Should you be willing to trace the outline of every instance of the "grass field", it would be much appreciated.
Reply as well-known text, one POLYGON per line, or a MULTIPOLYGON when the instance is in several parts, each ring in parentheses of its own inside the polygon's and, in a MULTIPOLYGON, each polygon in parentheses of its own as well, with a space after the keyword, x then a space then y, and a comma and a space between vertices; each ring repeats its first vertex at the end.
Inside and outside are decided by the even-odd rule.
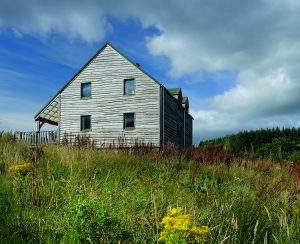
POLYGON ((84 149, 53 145, 44 145, 33 149, 23 142, 15 141, 11 135, 5 133, 0 140, 0 243, 119 243, 156 243, 163 228, 161 223, 164 216, 169 215, 171 208, 182 208, 183 212, 192 216, 194 226, 208 226, 212 235, 201 241, 208 243, 300 243, 300 166, 290 162, 248 161, 242 160, 230 164, 205 162, 200 163, 195 159, 185 156, 179 158, 177 153, 171 150, 167 155, 162 155, 158 151, 129 153, 128 151, 84 149), (12 166, 24 163, 31 163, 21 169, 12 166))

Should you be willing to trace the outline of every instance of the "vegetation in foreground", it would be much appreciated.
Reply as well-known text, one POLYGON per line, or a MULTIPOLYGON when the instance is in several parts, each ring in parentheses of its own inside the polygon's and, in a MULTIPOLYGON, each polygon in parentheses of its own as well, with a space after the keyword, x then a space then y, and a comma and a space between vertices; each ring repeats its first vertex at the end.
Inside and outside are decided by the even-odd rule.
POLYGON ((282 160, 278 163, 267 160, 233 160, 229 163, 203 158, 197 149, 192 152, 186 151, 181 154, 170 148, 163 153, 140 148, 134 151, 86 149, 53 145, 45 145, 32 149, 26 144, 16 140, 9 134, 3 134, 0 141, 0 243, 37 243, 155 243, 159 241, 167 243, 201 242, 208 243, 300 243, 300 168, 298 164, 282 160))

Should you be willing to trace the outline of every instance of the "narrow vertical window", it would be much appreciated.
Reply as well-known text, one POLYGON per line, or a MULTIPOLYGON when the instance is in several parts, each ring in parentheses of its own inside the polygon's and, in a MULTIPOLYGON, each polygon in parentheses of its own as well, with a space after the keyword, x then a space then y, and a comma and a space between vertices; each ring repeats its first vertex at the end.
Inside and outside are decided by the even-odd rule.
POLYGON ((86 116, 81 116, 81 131, 90 131, 91 129, 91 115, 84 115, 86 116))
POLYGON ((91 83, 81 83, 81 98, 86 99, 91 98, 91 83))
POLYGON ((135 80, 133 79, 125 79, 124 82, 124 95, 134 95, 135 93, 135 80))
POLYGON ((125 130, 128 129, 134 129, 135 127, 135 114, 133 113, 124 113, 123 127, 125 130))
POLYGON ((180 134, 180 126, 181 125, 177 124, 177 128, 176 133, 178 137, 180 134))

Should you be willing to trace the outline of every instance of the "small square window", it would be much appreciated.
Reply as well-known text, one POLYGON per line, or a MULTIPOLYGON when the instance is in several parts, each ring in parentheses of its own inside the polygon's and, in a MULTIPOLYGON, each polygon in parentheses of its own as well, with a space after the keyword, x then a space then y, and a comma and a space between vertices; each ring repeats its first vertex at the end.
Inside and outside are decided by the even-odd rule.
POLYGON ((91 96, 91 83, 81 83, 81 98, 90 98, 91 96))
POLYGON ((133 113, 124 113, 124 126, 123 124, 124 129, 134 129, 135 127, 135 114, 133 113))
POLYGON ((135 93, 135 80, 133 79, 125 79, 124 82, 124 95, 134 95, 135 93))
POLYGON ((81 131, 90 131, 91 129, 91 115, 84 115, 86 116, 81 116, 81 131))

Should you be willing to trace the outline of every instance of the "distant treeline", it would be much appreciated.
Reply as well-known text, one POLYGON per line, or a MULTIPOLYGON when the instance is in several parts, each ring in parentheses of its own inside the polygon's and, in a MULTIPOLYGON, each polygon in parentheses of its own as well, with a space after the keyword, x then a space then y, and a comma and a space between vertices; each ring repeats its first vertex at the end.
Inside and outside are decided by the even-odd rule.
POLYGON ((247 131, 240 132, 236 134, 230 135, 224 137, 200 142, 199 147, 203 147, 209 145, 218 148, 222 148, 230 151, 236 154, 241 156, 261 158, 282 159, 286 159, 300 162, 300 128, 285 128, 281 129, 277 128, 267 129, 261 129, 257 130, 247 131))

